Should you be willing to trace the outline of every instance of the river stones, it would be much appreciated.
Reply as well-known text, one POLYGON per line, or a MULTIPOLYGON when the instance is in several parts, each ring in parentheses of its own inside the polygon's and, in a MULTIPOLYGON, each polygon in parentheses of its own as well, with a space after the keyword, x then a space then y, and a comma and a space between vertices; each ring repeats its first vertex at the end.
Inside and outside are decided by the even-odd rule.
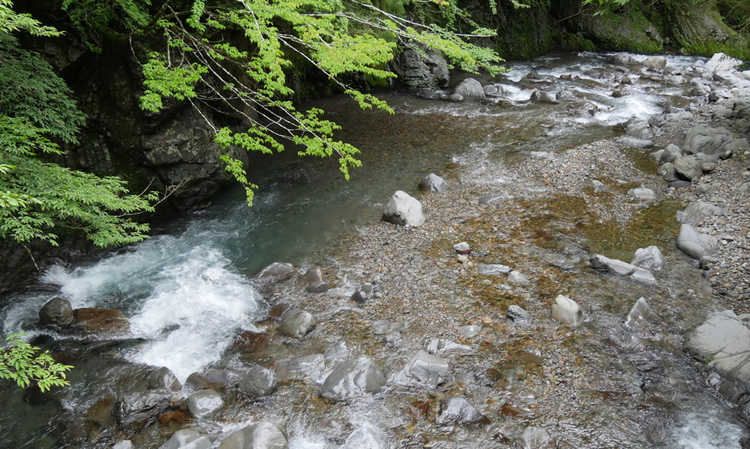
POLYGON ((615 259, 611 259, 601 255, 597 254, 590 259, 590 263, 592 267, 614 273, 647 284, 656 284, 657 282, 653 275, 649 270, 615 259))
POLYGON ((359 358, 339 364, 326 378, 321 386, 320 394, 323 398, 334 401, 347 401, 368 394, 374 394, 380 392, 382 388, 386 383, 386 379, 377 365, 373 360, 367 357, 359 357, 359 358))
POLYGON ((466 78, 459 83, 455 88, 453 94, 455 95, 459 95, 465 98, 470 98, 485 99, 486 97, 484 90, 481 83, 477 80, 473 78, 466 78))
POLYGON ((95 308, 81 308, 73 310, 74 322, 71 324, 74 329, 87 335, 110 336, 122 336, 130 333, 130 323, 120 310, 95 308))
POLYGON ((420 180, 419 186, 420 190, 425 191, 436 192, 438 193, 444 191, 447 187, 447 183, 444 179, 437 175, 431 173, 420 180))
POLYGON ((521 443, 524 449, 551 449, 553 441, 548 432, 543 428, 536 426, 528 426, 523 432, 521 436, 521 443))
POLYGON ((364 283, 352 294, 351 299, 356 302, 362 304, 370 300, 372 297, 374 289, 373 285, 370 283, 364 283))
POLYGON ((288 449, 288 443, 286 433, 285 425, 269 421, 262 421, 246 427, 229 435, 221 441, 217 449, 288 449))
POLYGON ((515 324, 523 325, 527 325, 531 323, 532 318, 530 314, 524 309, 517 305, 511 305, 508 309, 506 315, 507 319, 515 324))
POLYGON ((198 431, 190 429, 182 429, 175 432, 171 438, 158 449, 211 449, 212 443, 208 437, 199 433, 198 431))
POLYGON ((678 248, 688 255, 696 259, 701 259, 702 257, 709 256, 715 253, 720 247, 719 241, 715 237, 698 232, 692 225, 686 224, 682 224, 678 235, 677 242, 678 248))
POLYGON ((289 309, 283 316, 278 328, 279 333, 285 336, 293 338, 301 339, 314 329, 317 324, 317 322, 313 315, 306 311, 299 309, 289 309))
POLYGON ((255 279, 268 283, 281 282, 291 279, 296 273, 296 271, 293 265, 289 263, 275 262, 262 269, 259 273, 255 275, 255 279))
POLYGON ((318 378, 325 365, 325 357, 319 353, 306 356, 279 360, 274 363, 274 370, 281 381, 284 382, 292 380, 302 380, 310 378, 314 380, 318 378))
POLYGON ((715 128, 702 124, 691 128, 687 133, 682 148, 683 152, 687 154, 696 154, 701 153, 707 155, 714 161, 720 158, 723 154, 726 146, 731 143, 734 139, 732 132, 723 127, 719 128, 715 128))
POLYGON ((575 301, 568 297, 560 294, 555 300, 557 304, 553 304, 551 308, 551 315, 553 319, 563 324, 568 324, 576 326, 582 323, 584 319, 584 314, 582 309, 575 301))
POLYGON ((244 375, 241 371, 229 369, 209 369, 200 373, 193 373, 189 375, 185 382, 185 388, 192 390, 200 390, 209 389, 213 390, 222 389, 232 385, 237 385, 244 375))
POLYGON ((213 418, 214 415, 224 407, 224 402, 221 396, 214 390, 209 389, 196 392, 188 397, 187 402, 188 408, 192 415, 197 418, 213 418))
POLYGON ((626 327, 633 329, 641 326, 647 319, 653 315, 653 311, 645 298, 641 296, 631 309, 628 314, 625 324, 626 327))
POLYGON ((483 275, 492 276, 503 274, 507 274, 511 272, 512 268, 508 266, 500 264, 484 264, 480 263, 478 266, 479 274, 483 275))
POLYGON ((491 423, 490 420, 472 405, 463 397, 459 396, 446 396, 439 401, 439 411, 436 422, 442 425, 457 424, 467 426, 483 426, 491 423))
POLYGON ((134 424, 138 424, 155 419, 171 406, 175 394, 171 390, 163 389, 159 389, 149 391, 145 393, 132 393, 123 395, 118 402, 116 410, 117 419, 121 426, 126 427, 134 424))
POLYGON ((449 340, 440 338, 433 338, 428 341, 426 348, 427 352, 431 354, 440 356, 457 355, 473 354, 475 351, 472 347, 465 345, 459 344, 449 340))
POLYGON ((653 190, 646 188, 636 188, 629 190, 628 194, 634 198, 638 200, 645 201, 653 201, 655 198, 655 194, 653 190))
POLYGON ((722 72, 731 70, 735 69, 741 65, 742 61, 738 59, 734 58, 723 53, 719 52, 714 54, 710 60, 706 62, 704 66, 705 70, 714 75, 717 72, 722 72))
POLYGON ((402 191, 396 191, 384 208, 382 219, 385 221, 404 226, 413 226, 418 227, 425 223, 425 217, 422 211, 422 204, 407 193, 402 191))
POLYGON ((657 271, 662 269, 664 265, 664 258, 658 247, 654 246, 648 246, 650 247, 637 249, 631 262, 632 265, 637 266, 650 271, 657 271))
POLYGON ((432 355, 421 349, 406 365, 402 370, 393 377, 393 382, 402 385, 410 385, 434 388, 448 380, 450 369, 447 359, 432 355))
POLYGON ((687 207, 682 211, 678 211, 675 218, 681 223, 685 223, 693 225, 711 216, 723 214, 726 209, 701 200, 689 202, 687 207))
POLYGON ((252 397, 263 397, 271 395, 278 387, 279 383, 276 374, 273 370, 256 365, 250 365, 247 370, 241 381, 239 383, 238 387, 241 392, 252 397))
MULTIPOLYGON (((674 171, 677 175, 679 177, 686 180, 693 181, 699 178, 703 175, 702 165, 704 161, 702 155, 688 155, 676 158, 672 164, 674 171)), ((666 177, 663 179, 667 180, 666 177)))
POLYGON ((39 311, 39 317, 41 325, 49 325, 66 326, 72 323, 74 319, 71 303, 67 299, 56 297, 46 303, 39 311))

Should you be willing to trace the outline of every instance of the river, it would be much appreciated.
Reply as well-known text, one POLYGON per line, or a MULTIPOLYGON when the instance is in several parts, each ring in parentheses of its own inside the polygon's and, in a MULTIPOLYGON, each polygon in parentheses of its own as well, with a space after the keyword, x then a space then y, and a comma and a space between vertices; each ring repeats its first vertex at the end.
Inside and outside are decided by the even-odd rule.
MULTIPOLYGON (((91 417, 103 397, 125 395, 120 385, 128 366, 167 367, 182 384, 190 374, 213 366, 241 368, 242 364, 228 349, 239 332, 267 330, 270 303, 254 284, 252 276, 271 262, 282 261, 304 268, 314 265, 333 267, 338 263, 329 250, 342 236, 378 222, 385 202, 396 189, 419 197, 416 184, 422 176, 458 162, 473 181, 503 184, 496 167, 510 165, 534 152, 553 152, 616 136, 618 126, 632 118, 646 119, 669 108, 689 105, 685 85, 672 85, 644 76, 628 87, 629 95, 614 99, 611 92, 623 77, 607 63, 607 55, 588 53, 552 56, 507 64, 511 71, 491 81, 503 89, 505 103, 485 102, 453 103, 391 91, 379 94, 397 113, 358 112, 347 98, 335 97, 314 103, 345 128, 337 137, 361 148, 363 168, 353 170, 351 181, 345 181, 332 161, 283 157, 264 173, 250 173, 260 187, 253 208, 247 208, 240 190, 227 191, 211 208, 140 244, 129 246, 93 263, 52 267, 41 276, 38 285, 4 299, 0 317, 3 335, 23 330, 32 341, 71 353, 65 361, 77 367, 70 373, 71 386, 49 395, 27 394, 3 383, 0 446, 10 448, 109 447, 123 435, 133 437, 137 447, 158 447, 176 428, 151 424, 140 439, 132 429, 120 434, 112 423, 102 423, 91 417), (122 310, 131 322, 131 335, 123 340, 92 342, 38 328, 38 310, 55 295, 69 300, 73 307, 102 307, 122 310), (531 87, 573 94, 563 105, 530 104, 531 87)), ((516 438, 528 424, 545 427, 558 436, 558 447, 739 449, 747 432, 730 405, 705 384, 691 360, 681 350, 674 333, 694 324, 712 306, 680 298, 654 337, 638 338, 614 329, 622 319, 613 312, 629 305, 611 306, 611 297, 598 296, 593 278, 580 280, 579 287, 591 289, 584 302, 611 318, 564 337, 560 352, 568 351, 591 364, 601 364, 600 376, 622 375, 613 384, 627 384, 635 371, 652 373, 659 390, 635 401, 632 390, 579 389, 577 400, 591 403, 582 409, 571 406, 569 419, 548 418, 531 393, 509 388, 521 416, 516 422, 499 424, 503 414, 494 414, 495 424, 478 430, 436 425, 428 419, 404 425, 403 404, 424 399, 424 395, 394 392, 332 409, 312 404, 301 406, 293 391, 300 386, 284 384, 276 398, 250 403, 231 398, 221 419, 199 425, 216 436, 268 415, 286 416, 290 448, 485 447, 515 447, 504 435, 516 438)), ((503 396, 474 374, 497 368, 495 363, 482 357, 457 362, 455 375, 474 398, 503 396)), ((278 344, 271 360, 314 354, 319 348, 300 350, 293 343, 278 344)), ((510 368, 514 374, 539 370, 541 350, 510 368)), ((312 372, 304 388, 314 391, 325 369, 321 366, 312 372)), ((670 67, 687 67, 697 59, 686 57, 668 57, 670 67)), ((679 267, 691 278, 689 262, 677 262, 679 267)), ((342 280, 340 288, 349 293, 353 287, 342 280)), ((352 341, 350 347, 367 347, 368 343, 352 341)), ((404 346, 419 346, 423 335, 404 346)), ((322 337, 317 345, 331 342, 322 337)))

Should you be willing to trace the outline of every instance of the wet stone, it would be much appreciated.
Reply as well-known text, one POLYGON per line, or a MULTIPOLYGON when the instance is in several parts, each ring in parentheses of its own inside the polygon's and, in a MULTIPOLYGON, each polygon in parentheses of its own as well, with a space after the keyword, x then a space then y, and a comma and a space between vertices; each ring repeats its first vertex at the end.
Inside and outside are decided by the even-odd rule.
POLYGON ((398 384, 405 385, 413 385, 434 388, 448 380, 450 369, 447 359, 431 355, 427 351, 420 350, 406 365, 401 371, 394 376, 393 381, 398 384))
POLYGON ((527 325, 531 323, 532 318, 530 314, 524 309, 517 305, 511 305, 508 309, 506 314, 506 318, 510 321, 516 324, 521 325, 527 325))
POLYGON ((552 318, 561 323, 565 324, 578 325, 582 323, 584 319, 584 313, 580 306, 572 299, 563 295, 559 295, 556 299, 556 304, 552 305, 552 318))
POLYGON ((459 355, 471 354, 476 351, 471 347, 466 345, 462 345, 446 339, 437 338, 433 338, 429 340, 426 348, 427 352, 431 354, 440 356, 459 355))
POLYGON ((479 273, 482 275, 494 275, 507 274, 511 272, 512 268, 505 265, 499 264, 478 264, 479 273))
POLYGON ((359 357, 359 358, 339 364, 326 378, 321 387, 320 394, 323 398, 334 401, 347 401, 366 394, 374 394, 380 392, 383 387, 386 383, 386 379, 377 365, 373 360, 367 357, 359 357))
POLYGON ((66 326, 72 323, 74 319, 71 304, 67 299, 56 297, 49 301, 40 309, 39 313, 40 323, 43 325, 53 325, 66 326))
POLYGON ((653 315, 653 311, 645 298, 641 297, 631 309, 625 322, 625 326, 631 329, 637 328, 643 325, 644 322, 653 315))
POLYGON ((130 333, 130 323, 120 310, 93 308, 80 308, 73 311, 74 320, 73 327, 78 330, 86 334, 108 336, 124 335, 130 333))
POLYGON ((440 409, 437 421, 440 425, 457 424, 467 426, 481 426, 491 424, 490 420, 480 412, 464 398, 460 396, 447 396, 440 400, 440 409))
POLYGON ((187 400, 188 408, 193 416, 197 418, 213 418, 224 406, 224 401, 217 391, 208 389, 210 390, 201 390, 189 396, 187 400))
POLYGON ((228 370, 210 369, 200 373, 192 373, 185 382, 185 387, 194 390, 213 389, 213 390, 225 388, 225 387, 238 384, 243 376, 243 372, 236 370, 228 370))
POLYGON ((241 392, 252 397, 262 397, 271 395, 278 387, 279 383, 276 374, 273 370, 256 365, 249 366, 238 387, 241 392))
POLYGON ((373 291, 374 289, 372 283, 364 283, 352 294, 351 299, 358 303, 364 303, 368 301, 372 298, 373 291))
POLYGON ((290 279, 297 273, 293 265, 289 263, 274 262, 261 270, 255 277, 256 279, 271 283, 276 282, 282 282, 290 279))
POLYGON ((217 449, 288 449, 288 444, 285 426, 271 421, 262 421, 246 427, 231 434, 221 441, 217 449))
POLYGON ((298 309, 294 309, 286 312, 283 316, 278 328, 279 333, 285 336, 299 339, 305 336, 314 329, 317 323, 313 315, 306 311, 298 309))
POLYGON ((552 449, 552 438, 546 430, 540 427, 534 426, 528 426, 521 435, 521 443, 525 449, 552 449))
POLYGON ((295 358, 278 360, 274 365, 274 369, 276 373, 281 381, 312 379, 317 379, 325 364, 325 359, 323 355, 319 354, 312 355, 295 358))

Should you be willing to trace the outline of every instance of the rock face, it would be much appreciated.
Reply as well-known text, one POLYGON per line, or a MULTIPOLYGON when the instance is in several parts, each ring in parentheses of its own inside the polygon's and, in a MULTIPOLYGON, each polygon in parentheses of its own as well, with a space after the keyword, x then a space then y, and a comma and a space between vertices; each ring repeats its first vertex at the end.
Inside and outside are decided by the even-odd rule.
POLYGON ((690 256, 696 259, 700 259, 705 256, 709 256, 719 250, 719 242, 715 237, 698 232, 692 225, 686 224, 682 224, 678 235, 677 242, 677 247, 690 256))
POLYGON ((750 418, 750 356, 750 329, 731 311, 723 311, 715 314, 687 335, 686 342, 686 348, 694 357, 707 364, 708 368, 719 375, 721 379, 719 390, 729 399, 740 405, 741 413, 746 419, 750 418))
POLYGON ((371 359, 367 357, 360 357, 355 360, 348 361, 340 364, 327 376, 322 385, 320 394, 324 398, 334 401, 347 401, 366 394, 374 394, 380 392, 382 388, 386 383, 386 379, 375 362, 371 359))
POLYGON ((424 224, 425 218, 422 210, 422 206, 420 202, 405 192, 401 191, 396 191, 385 207, 383 215, 383 220, 399 225, 412 226, 420 226, 424 224))
POLYGON ((447 63, 442 54, 433 51, 424 56, 414 49, 406 48, 403 52, 393 63, 394 72, 398 74, 398 81, 405 86, 413 88, 433 88, 446 87, 450 81, 450 75, 447 63))
POLYGON ((447 359, 431 355, 425 351, 420 350, 406 365, 401 371, 394 376, 393 381, 398 384, 405 385, 413 385, 434 388, 447 380, 450 370, 447 359))
POLYGON ((568 297, 560 295, 556 299, 556 304, 553 304, 551 310, 551 315, 553 319, 563 324, 570 324, 575 326, 581 324, 584 319, 584 314, 582 309, 575 301, 568 297))
POLYGON ((285 426, 269 421, 262 421, 244 428, 231 434, 222 441, 218 447, 220 449, 288 449, 288 444, 285 426))
POLYGON ((209 389, 207 390, 202 390, 189 396, 187 402, 188 408, 193 416, 197 418, 211 418, 224 407, 224 402, 218 392, 209 389))

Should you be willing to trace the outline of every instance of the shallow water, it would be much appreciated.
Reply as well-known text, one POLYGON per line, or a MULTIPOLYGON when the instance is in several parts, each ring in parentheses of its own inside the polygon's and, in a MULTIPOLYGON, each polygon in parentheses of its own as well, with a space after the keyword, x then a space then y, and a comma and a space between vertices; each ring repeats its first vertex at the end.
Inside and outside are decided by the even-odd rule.
MULTIPOLYGON (((251 276, 272 261, 287 261, 303 267, 329 260, 326 250, 343 233, 379 220, 383 205, 396 189, 416 194, 418 179, 431 172, 441 173, 452 162, 469 168, 475 182, 501 185, 508 181, 497 167, 533 151, 558 151, 618 134, 616 126, 634 117, 647 118, 674 104, 686 105, 682 90, 645 79, 635 82, 629 96, 617 99, 610 96, 618 74, 605 64, 605 55, 583 54, 546 57, 511 65, 512 71, 495 80, 505 91, 509 104, 440 102, 391 91, 380 94, 398 113, 360 112, 346 99, 338 97, 315 103, 345 128, 337 137, 361 148, 364 168, 352 171, 352 180, 345 181, 332 161, 279 159, 278 168, 251 174, 263 188, 257 193, 254 208, 246 208, 240 191, 226 193, 210 210, 196 215, 179 230, 122 250, 89 266, 55 266, 40 279, 46 287, 13 295, 0 313, 3 334, 23 330, 31 337, 49 334, 36 328, 37 310, 54 295, 69 299, 74 307, 108 307, 122 310, 130 320, 135 341, 119 347, 84 350, 96 353, 85 369, 106 374, 128 362, 167 367, 183 382, 189 374, 219 363, 225 350, 239 331, 252 329, 267 316, 267 305, 252 285, 251 276), (533 86, 552 91, 573 91, 575 98, 558 105, 527 104, 533 86), (575 75, 569 80, 560 79, 562 74, 575 75)), ((636 335, 622 328, 622 318, 647 288, 619 282, 603 283, 593 275, 564 280, 566 289, 589 292, 588 307, 606 317, 580 335, 561 337, 560 345, 539 345, 537 351, 567 351, 582 364, 599 365, 604 379, 579 391, 589 406, 571 411, 576 419, 540 414, 527 422, 543 422, 557 429, 560 447, 591 447, 738 448, 746 432, 727 403, 702 385, 702 381, 672 338, 700 319, 705 311, 684 294, 654 299, 665 323, 657 335, 636 335), (621 386, 640 381, 645 366, 656 361, 653 394, 642 404, 629 400, 634 394, 621 386)), ((338 410, 330 422, 348 422, 347 429, 324 428, 315 405, 299 406, 292 392, 263 407, 289 418, 290 448, 339 448, 425 447, 407 419, 392 410, 403 409, 404 395, 387 393, 338 410)), ((10 430, 0 438, 1 447, 63 447, 66 419, 84 414, 91 404, 90 389, 107 391, 91 373, 72 372, 73 387, 54 394, 58 402, 24 398, 16 389, 4 389, 0 425, 10 430)), ((645 227, 672 215, 673 208, 643 212, 648 219, 633 221, 625 234, 614 238, 619 228, 600 226, 585 236, 592 251, 614 256, 633 252, 622 243, 633 236, 667 240, 668 229, 645 227)), ((466 394, 483 401, 488 393, 527 411, 536 408, 537 398, 519 385, 542 369, 528 360, 506 370, 503 375, 520 386, 499 394, 465 373, 466 394)), ((502 432, 516 433, 518 424, 471 430, 424 424, 429 437, 444 436, 429 447, 503 447, 502 432)), ((458 366, 473 366, 475 373, 497 368, 487 353, 462 358, 458 366)), ((670 65, 690 65, 694 58, 673 57, 670 65)), ((563 250, 565 242, 550 241, 548 249, 563 250)), ((530 251, 529 257, 543 257, 545 248, 530 251)), ((687 265, 672 258, 675 272, 687 265)), ((539 232, 549 232, 550 223, 542 223, 539 232)), ((109 440, 100 437, 96 444, 104 448, 109 440)), ((541 210, 552 205, 528 204, 541 210)), ((240 427, 236 421, 223 429, 240 427)), ((562 211, 572 205, 557 204, 562 211)))

